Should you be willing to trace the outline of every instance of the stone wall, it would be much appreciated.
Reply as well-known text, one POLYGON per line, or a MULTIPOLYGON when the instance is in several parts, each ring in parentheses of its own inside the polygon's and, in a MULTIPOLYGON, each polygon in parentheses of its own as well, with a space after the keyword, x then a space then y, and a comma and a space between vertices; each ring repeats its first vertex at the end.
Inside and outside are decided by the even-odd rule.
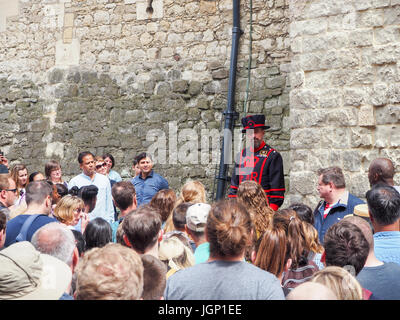
POLYGON ((316 0, 310 1, 292 0, 289 7, 290 17, 290 37, 292 56, 290 104, 290 125, 291 129, 290 150, 291 163, 290 182, 291 201, 304 201, 314 206, 318 201, 316 191, 317 177, 315 173, 318 168, 337 165, 343 168, 350 191, 363 199, 369 187, 367 172, 371 160, 378 157, 390 157, 396 165, 396 182, 400 183, 400 94, 400 76, 398 63, 400 56, 400 1, 391 0, 358 0, 350 1, 316 0))
MULTIPOLYGON (((116 170, 129 179, 132 160, 136 153, 150 149, 157 140, 168 147, 166 163, 158 163, 155 169, 168 179, 172 188, 178 191, 187 178, 200 179, 207 187, 210 197, 213 186, 216 166, 219 162, 219 136, 214 134, 210 137, 201 137, 201 129, 221 130, 222 111, 226 108, 230 59, 232 19, 232 1, 192 0, 156 0, 150 2, 143 0, 18 0, 0 0, 0 5, 9 9, 0 13, 0 101, 1 115, 0 148, 4 150, 12 164, 20 162, 28 164, 29 171, 43 170, 45 161, 54 158, 61 162, 65 176, 69 178, 80 172, 76 159, 79 151, 88 149, 96 154, 111 152, 116 159, 116 170), (199 152, 197 161, 185 161, 185 152, 191 154, 184 138, 184 129, 193 128, 198 135, 198 144, 191 148, 199 152), (177 143, 171 137, 171 128, 176 124, 178 133, 177 143), (209 141, 205 148, 201 148, 204 139, 209 141), (149 133, 156 135, 149 138, 149 133)), ((253 0, 252 56, 250 78, 250 93, 245 106, 249 58, 250 20, 248 3, 241 2, 241 27, 244 32, 240 40, 237 81, 236 108, 239 114, 261 112, 265 114, 272 128, 267 134, 267 141, 284 155, 287 181, 290 167, 289 156, 290 131, 289 124, 289 76, 290 69, 288 0, 253 0)))

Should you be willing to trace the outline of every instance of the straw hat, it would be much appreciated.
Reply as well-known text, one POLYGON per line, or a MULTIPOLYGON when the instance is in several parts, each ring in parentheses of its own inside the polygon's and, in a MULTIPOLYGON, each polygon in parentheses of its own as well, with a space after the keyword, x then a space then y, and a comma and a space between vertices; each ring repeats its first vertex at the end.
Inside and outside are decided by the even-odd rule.
POLYGON ((58 300, 66 291, 71 281, 72 275, 70 267, 62 261, 47 254, 43 254, 36 250, 30 242, 25 241, 15 243, 0 251, 0 300, 58 300))

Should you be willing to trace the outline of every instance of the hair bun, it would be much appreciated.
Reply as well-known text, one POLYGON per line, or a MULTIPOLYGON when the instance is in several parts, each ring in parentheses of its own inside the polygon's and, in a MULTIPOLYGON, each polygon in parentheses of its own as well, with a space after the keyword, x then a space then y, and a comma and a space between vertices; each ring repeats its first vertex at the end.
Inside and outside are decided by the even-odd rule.
POLYGON ((68 194, 76 196, 78 196, 79 190, 80 189, 76 186, 72 187, 69 191, 68 194))

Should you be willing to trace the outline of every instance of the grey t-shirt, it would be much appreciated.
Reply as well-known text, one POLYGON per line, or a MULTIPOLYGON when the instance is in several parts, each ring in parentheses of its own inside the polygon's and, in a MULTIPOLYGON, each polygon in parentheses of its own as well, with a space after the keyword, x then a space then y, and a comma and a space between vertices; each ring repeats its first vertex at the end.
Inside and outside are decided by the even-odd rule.
POLYGON ((168 278, 164 296, 165 300, 285 300, 284 294, 279 281, 274 275, 255 266, 247 262, 241 261, 211 261, 213 262, 202 263, 179 271, 168 278))
POLYGON ((382 265, 374 267, 364 267, 357 276, 357 279, 360 283, 362 287, 372 292, 372 293, 376 298, 384 300, 400 300, 400 265, 392 262, 387 262, 382 265))

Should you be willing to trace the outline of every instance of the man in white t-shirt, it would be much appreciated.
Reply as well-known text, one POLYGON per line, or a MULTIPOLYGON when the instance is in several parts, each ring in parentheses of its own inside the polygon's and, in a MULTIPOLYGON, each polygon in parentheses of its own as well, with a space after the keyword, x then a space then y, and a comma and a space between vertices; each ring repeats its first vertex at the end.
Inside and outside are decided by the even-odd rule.
POLYGON ((90 185, 95 185, 98 189, 97 199, 95 208, 91 211, 89 215, 89 219, 91 220, 97 217, 101 217, 110 223, 114 222, 114 209, 112 200, 111 187, 110 180, 104 175, 95 172, 95 165, 94 156, 92 153, 85 151, 87 152, 81 152, 78 156, 78 160, 82 173, 78 175, 71 179, 68 185, 69 189, 75 186, 79 188, 90 185))

